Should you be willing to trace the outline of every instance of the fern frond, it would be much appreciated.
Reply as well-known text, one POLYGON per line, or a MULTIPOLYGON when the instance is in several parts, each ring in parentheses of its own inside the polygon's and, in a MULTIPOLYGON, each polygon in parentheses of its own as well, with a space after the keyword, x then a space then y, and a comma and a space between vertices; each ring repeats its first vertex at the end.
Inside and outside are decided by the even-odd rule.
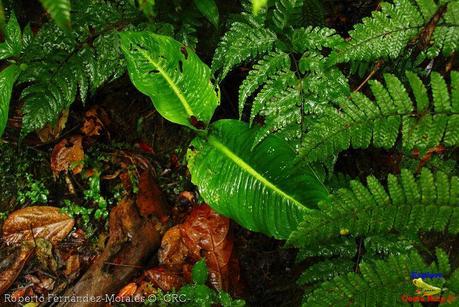
POLYGON ((273 11, 273 22, 279 30, 282 30, 288 26, 297 23, 301 19, 302 11, 303 4, 305 0, 276 0, 275 3, 275 7, 273 11))
POLYGON ((251 95, 264 83, 273 75, 277 72, 281 70, 288 70, 291 66, 289 55, 283 52, 278 51, 272 52, 267 55, 257 63, 253 67, 246 78, 242 83, 239 89, 239 113, 242 117, 242 112, 244 108, 247 98, 251 95))
POLYGON ((372 236, 365 238, 364 243, 365 249, 367 254, 384 256, 391 255, 396 255, 405 254, 411 250, 414 249, 414 245, 417 240, 405 238, 399 236, 386 234, 383 236, 372 236))
POLYGON ((325 13, 326 13, 324 8, 323 1, 317 0, 307 0, 305 1, 304 1, 302 14, 303 18, 302 24, 320 26, 324 25, 325 21, 325 13))
MULTIPOLYGON (((350 99, 346 99, 340 103, 340 111, 333 108, 327 108, 324 112, 310 128, 304 139, 301 155, 309 161, 323 160, 351 147, 356 148, 366 148, 371 144, 376 147, 389 148, 393 147, 400 133, 402 137, 402 148, 408 151, 417 148, 422 152, 441 143, 447 146, 457 146, 459 142, 459 115, 455 100, 450 97, 457 97, 457 84, 452 84, 451 96, 443 79, 438 73, 432 73, 431 82, 431 92, 434 100, 429 107, 430 112, 425 111, 430 102, 425 94, 427 90, 417 76, 408 73, 408 77, 417 101, 413 103, 406 89, 398 78, 389 74, 385 74, 386 87, 377 81, 369 82, 376 101, 372 101, 362 93, 353 93, 350 99)), ((452 72, 452 83, 458 82, 457 72, 452 72)))
POLYGON ((298 146, 300 140, 302 128, 302 121, 304 105, 303 105, 300 91, 294 87, 287 87, 274 95, 261 110, 260 113, 265 120, 264 125, 259 130, 255 139, 254 147, 268 136, 268 135, 276 133, 277 135, 290 143, 293 149, 298 150, 297 146, 298 146))
POLYGON ((125 70, 125 64, 121 52, 113 47, 118 44, 118 33, 124 29, 117 24, 121 20, 129 20, 131 12, 124 9, 120 12, 114 4, 101 0, 96 1, 79 1, 74 3, 73 28, 71 33, 64 32, 52 22, 43 26, 24 52, 22 60, 29 67, 21 76, 19 82, 28 84, 20 96, 25 101, 22 133, 26 134, 42 127, 47 123, 54 123, 58 118, 61 111, 71 105, 79 92, 80 99, 84 102, 88 94, 93 92, 103 84, 123 74, 125 70))
POLYGON ((433 41, 432 46, 427 52, 428 58, 433 58, 437 56, 441 53, 445 56, 449 56, 454 52, 459 50, 459 2, 455 1, 451 1, 448 5, 445 13, 443 18, 444 22, 440 23, 435 29, 432 39, 433 41))
POLYGON ((62 28, 66 29, 70 28, 70 15, 71 5, 70 0, 39 0, 45 9, 50 15, 53 20, 62 28))
POLYGON ((268 102, 273 99, 273 97, 286 88, 295 84, 296 80, 294 73, 289 70, 280 70, 266 81, 265 85, 263 87, 254 99, 251 109, 250 116, 250 124, 252 124, 254 119, 256 115, 260 113, 268 102))
POLYGON ((216 50, 212 63, 212 71, 216 72, 220 71, 219 80, 221 80, 236 66, 244 62, 256 59, 272 50, 277 37, 272 31, 264 27, 264 25, 254 18, 247 16, 244 21, 239 21, 233 22, 230 28, 225 34, 221 40, 216 50))
POLYGON ((338 258, 338 259, 325 260, 314 264, 307 268, 301 275, 297 280, 297 284, 302 285, 306 285, 324 281, 332 279, 340 275, 345 274, 352 271, 354 266, 354 262, 348 259, 342 259, 338 258))
POLYGON ((301 246, 298 251, 295 261, 298 263, 303 261, 308 258, 313 257, 330 257, 337 256, 341 258, 351 258, 355 256, 357 247, 355 243, 355 240, 344 237, 340 237, 336 239, 323 244, 311 245, 305 246, 301 246))
POLYGON ((307 50, 321 50, 324 48, 335 48, 341 44, 344 43, 344 39, 339 35, 338 35, 334 29, 323 27, 316 27, 310 26, 306 28, 300 28, 295 30, 292 35, 292 44, 295 51, 299 53, 303 53, 307 50))
MULTIPOLYGON (((412 295, 416 289, 411 280, 410 275, 411 272, 429 272, 429 267, 424 261, 419 254, 412 252, 409 255, 403 255, 391 256, 386 260, 382 260, 363 262, 359 265, 361 274, 351 273, 339 276, 328 282, 325 282, 309 296, 304 306, 347 306, 352 303, 363 302, 365 306, 398 306, 403 304, 402 295, 412 295)), ((446 280, 438 279, 429 279, 428 283, 435 286, 442 288, 446 280)), ((434 265, 434 269, 440 269, 434 265)))
POLYGON ((350 32, 351 40, 342 46, 334 50, 330 57, 330 63, 338 63, 354 61, 372 61, 381 58, 388 58, 393 59, 399 56, 402 51, 413 37, 417 35, 426 22, 423 17, 417 6, 409 0, 396 0, 393 4, 386 2, 381 3, 381 11, 374 11, 371 17, 364 18, 361 24, 355 25, 353 30, 350 32))
POLYGON ((319 209, 309 214, 296 231, 292 233, 289 239, 290 244, 305 246, 339 237, 341 229, 347 229, 352 235, 373 235, 389 233, 391 231, 396 231, 400 233, 411 234, 420 231, 446 231, 452 234, 459 234, 459 177, 448 178, 444 173, 438 172, 434 174, 424 168, 419 178, 415 179, 409 171, 403 170, 399 178, 393 175, 388 175, 388 190, 384 188, 381 183, 371 176, 367 178, 367 186, 362 185, 359 181, 351 181, 351 188, 340 190, 332 196, 330 201, 319 203, 319 209))

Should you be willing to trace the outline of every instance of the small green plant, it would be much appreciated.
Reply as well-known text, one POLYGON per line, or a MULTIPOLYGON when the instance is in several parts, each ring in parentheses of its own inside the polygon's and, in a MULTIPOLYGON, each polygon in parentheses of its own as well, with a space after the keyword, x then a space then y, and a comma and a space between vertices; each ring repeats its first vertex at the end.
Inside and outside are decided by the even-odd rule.
POLYGON ((231 298, 229 294, 223 291, 216 291, 206 285, 208 277, 208 270, 204 259, 200 259, 192 268, 192 276, 193 282, 192 284, 183 286, 179 291, 165 293, 160 291, 151 299, 145 302, 145 306, 172 306, 201 307, 210 307, 216 305, 227 307, 241 307, 246 306, 245 301, 231 298), (171 301, 171 297, 177 298, 171 301))
POLYGON ((45 204, 48 202, 48 198, 49 192, 45 185, 43 180, 33 178, 32 174, 28 173, 25 173, 25 182, 20 187, 17 194, 17 201, 21 204, 29 203, 34 204, 45 204))
POLYGON ((109 202, 101 195, 100 184, 100 172, 97 168, 93 168, 94 172, 88 179, 88 189, 84 191, 84 197, 86 200, 91 202, 97 206, 94 213, 94 217, 98 220, 101 219, 105 220, 108 216, 108 211, 107 207, 109 202))
POLYGON ((82 224, 82 227, 88 235, 90 237, 91 235, 94 231, 92 226, 90 222, 91 222, 91 217, 94 210, 93 208, 89 208, 82 206, 76 204, 70 200, 66 199, 65 201, 64 199, 64 206, 62 207, 62 211, 66 213, 75 218, 80 216, 82 224))

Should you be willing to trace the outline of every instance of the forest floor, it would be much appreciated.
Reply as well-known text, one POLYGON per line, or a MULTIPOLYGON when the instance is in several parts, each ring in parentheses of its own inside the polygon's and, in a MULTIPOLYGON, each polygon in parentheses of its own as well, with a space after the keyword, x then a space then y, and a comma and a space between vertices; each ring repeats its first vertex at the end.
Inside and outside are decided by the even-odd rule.
MULTIPOLYGON (((187 147, 192 137, 187 130, 166 121, 155 111, 149 99, 138 92, 125 76, 100 91, 85 105, 75 103, 56 128, 45 127, 38 134, 21 140, 19 134, 21 118, 19 114, 9 120, 9 131, 0 147, 0 180, 2 192, 0 196, 0 212, 10 212, 1 216, 0 224, 3 228, 3 239, 0 248, 0 269, 5 273, 0 278, 0 290, 16 298, 63 293, 89 293, 88 287, 112 291, 120 296, 143 294, 160 289, 167 291, 176 285, 191 282, 190 267, 196 260, 196 251, 183 245, 191 244, 200 247, 201 256, 207 257, 212 283, 243 299, 251 306, 298 306, 303 292, 295 281, 306 265, 295 261, 296 251, 282 247, 284 243, 244 229, 232 222, 210 213, 192 184, 184 162, 187 147), (44 240, 36 241, 34 247, 21 246, 13 250, 8 244, 41 231, 48 232, 44 240), (213 242, 217 237, 219 244, 207 246, 209 238, 213 242), (62 210, 71 215, 71 219, 62 216, 62 210), (53 242, 58 242, 57 248, 50 248, 53 242), (103 274, 115 276, 117 282, 103 274), (23 208, 42 208, 27 211, 23 208)), ((374 2, 357 7, 356 1, 343 1, 331 11, 328 24, 344 34, 350 25, 376 7, 374 2)), ((246 72, 242 69, 229 76, 221 86, 225 99, 214 119, 237 117, 237 88, 246 72)))

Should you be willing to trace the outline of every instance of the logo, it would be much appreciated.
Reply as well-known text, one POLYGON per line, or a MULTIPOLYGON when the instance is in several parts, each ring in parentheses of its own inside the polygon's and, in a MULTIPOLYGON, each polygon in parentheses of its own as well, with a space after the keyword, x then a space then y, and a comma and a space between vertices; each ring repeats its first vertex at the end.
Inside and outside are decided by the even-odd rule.
POLYGON ((427 279, 443 278, 442 273, 432 273, 428 272, 424 273, 416 272, 411 272, 410 277, 412 284, 416 287, 416 291, 415 295, 409 295, 405 294, 401 295, 401 300, 406 303, 421 302, 434 302, 442 304, 443 303, 451 303, 457 299, 454 295, 445 295, 448 289, 439 287, 431 284, 432 282, 428 282, 423 279, 427 279))
POLYGON ((435 295, 447 290, 446 288, 441 288, 434 286, 431 285, 427 283, 421 278, 416 278, 418 279, 413 279, 413 283, 417 288, 416 293, 421 295, 424 296, 430 296, 435 295))

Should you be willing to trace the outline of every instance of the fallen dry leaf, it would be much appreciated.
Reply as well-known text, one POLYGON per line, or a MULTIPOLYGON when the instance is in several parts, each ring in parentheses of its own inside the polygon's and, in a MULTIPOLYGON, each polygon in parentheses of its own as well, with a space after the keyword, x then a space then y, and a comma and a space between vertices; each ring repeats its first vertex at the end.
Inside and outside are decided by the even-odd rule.
POLYGON ((37 132, 38 135, 40 139, 43 143, 47 143, 56 140, 59 136, 63 129, 64 129, 68 119, 69 111, 68 109, 65 109, 60 116, 58 122, 54 126, 48 123, 48 124, 37 132))
POLYGON ((79 272, 80 268, 80 256, 77 254, 73 254, 75 255, 70 255, 66 262, 66 266, 65 268, 64 275, 69 279, 73 280, 76 274, 79 272))
POLYGON ((67 172, 69 169, 72 170, 73 174, 77 174, 81 172, 83 168, 84 152, 82 144, 82 136, 74 136, 69 139, 64 139, 55 146, 52 152, 51 159, 51 168, 55 177, 61 172, 67 172))
POLYGON ((131 282, 125 286, 118 292, 117 297, 120 298, 130 297, 130 296, 134 295, 137 290, 137 285, 135 282, 131 282))
POLYGON ((105 128, 105 126, 109 125, 110 121, 108 115, 101 107, 94 106, 85 112, 85 117, 81 128, 81 132, 87 136, 91 137, 92 136, 100 136, 102 132, 105 128))
POLYGON ((207 205, 201 205, 194 208, 183 224, 181 224, 181 233, 184 244, 186 245, 192 258, 197 262, 203 255, 206 259, 206 263, 209 270, 209 279, 211 284, 218 290, 229 290, 229 277, 230 279, 229 269, 230 260, 232 255, 233 243, 228 237, 230 223, 229 219, 218 214, 207 205))
POLYGON ((168 292, 170 291, 179 289, 184 283, 183 278, 178 273, 171 271, 166 268, 162 267, 157 267, 152 269, 145 271, 145 274, 150 281, 151 281, 164 291, 168 292))
POLYGON ((151 170, 147 169, 142 171, 139 178, 139 190, 137 196, 136 203, 141 215, 146 217, 153 214, 164 224, 168 219, 164 205, 164 201, 162 201, 162 194, 154 180, 151 170))
POLYGON ((175 270, 180 270, 188 254, 188 249, 182 241, 181 230, 180 225, 176 225, 168 230, 162 238, 161 247, 158 253, 159 263, 175 270))
POLYGON ((13 244, 22 241, 32 240, 34 238, 43 238, 48 240, 54 245, 61 241, 70 232, 74 225, 74 219, 66 214, 61 212, 59 208, 48 206, 31 206, 12 212, 5 221, 3 225, 3 240, 8 244, 13 244))
POLYGON ((25 264, 34 252, 34 246, 33 242, 29 241, 30 242, 25 242, 11 254, 8 258, 3 260, 0 264, 0 295, 2 295, 14 282, 22 270, 25 264))

